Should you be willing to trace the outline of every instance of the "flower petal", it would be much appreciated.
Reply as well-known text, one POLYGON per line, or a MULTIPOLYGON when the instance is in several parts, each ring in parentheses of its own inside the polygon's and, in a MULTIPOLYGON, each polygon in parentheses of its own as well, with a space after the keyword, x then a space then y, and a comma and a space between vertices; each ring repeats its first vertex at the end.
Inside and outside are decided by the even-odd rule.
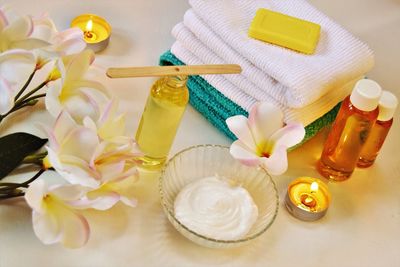
POLYGON ((82 122, 83 122, 83 125, 87 128, 91 129, 93 131, 97 132, 97 128, 96 124, 93 120, 93 119, 89 117, 85 117, 82 122))
POLYGON ((98 116, 98 112, 97 107, 92 105, 92 103, 90 103, 90 99, 86 97, 86 95, 80 93, 78 94, 74 94, 65 99, 61 102, 62 108, 66 109, 70 114, 73 118, 76 121, 81 124, 86 116, 93 118, 99 117, 98 116))
POLYGON ((286 147, 283 146, 275 147, 275 148, 273 152, 270 156, 269 158, 265 157, 260 158, 261 165, 269 174, 274 175, 280 175, 284 173, 287 170, 288 166, 286 147))
POLYGON ((52 82, 48 84, 48 88, 45 99, 45 105, 48 112, 54 117, 58 117, 60 114, 62 110, 62 106, 59 97, 61 93, 62 89, 62 83, 61 78, 57 80, 52 82))
POLYGON ((24 39, 25 39, 30 36, 33 30, 33 22, 31 17, 29 16, 22 16, 24 17, 20 17, 11 23, 6 27, 3 30, 3 34, 7 36, 8 37, 10 41, 18 41, 24 39))
POLYGON ((67 75, 65 83, 72 83, 72 82, 81 80, 85 73, 88 69, 91 64, 94 60, 94 53, 92 50, 88 49, 76 55, 68 56, 63 58, 64 65, 66 66, 67 74, 67 75))
POLYGON ((8 82, 0 76, 0 115, 3 115, 10 111, 13 106, 14 102, 14 93, 8 82))
POLYGON ((251 110, 249 116, 249 125, 252 132, 256 144, 260 147, 265 146, 265 141, 269 139, 272 134, 283 126, 283 115, 280 109, 272 104, 268 102, 259 102, 254 105, 251 110))
POLYGON ((126 205, 132 207, 136 207, 138 203, 137 199, 135 198, 130 198, 123 196, 120 197, 121 202, 122 202, 126 205))
POLYGON ((280 129, 273 134, 270 139, 271 142, 275 143, 274 146, 283 146, 287 148, 291 147, 301 142, 303 139, 305 135, 305 130, 303 125, 299 123, 288 123, 286 126, 280 129))
MULTIPOLYGON (((99 143, 98 137, 96 133, 89 129, 85 127, 77 127, 71 131, 66 138, 64 138, 61 144, 60 153, 64 155, 72 155, 79 156, 79 158, 87 162, 89 162, 99 143)), ((57 134, 57 129, 55 129, 55 130, 57 134)))
MULTIPOLYGON (((55 37, 54 36, 56 44, 57 43, 61 43, 67 40, 78 39, 84 40, 82 39, 84 39, 82 30, 81 29, 77 27, 73 27, 57 33, 55 37)), ((73 53, 76 54, 82 51, 78 51, 77 53, 73 53)))
MULTIPOLYGON (((54 45, 54 50, 58 52, 62 55, 70 55, 82 52, 86 47, 87 46, 85 41, 84 41, 82 37, 78 38, 74 38, 65 40, 60 43, 54 45)), ((81 30, 79 35, 83 36, 83 34, 81 30)))
POLYGON ((241 162, 246 165, 251 166, 255 166, 259 164, 259 158, 255 153, 254 151, 249 150, 249 148, 239 140, 233 142, 230 147, 230 153, 233 157, 241 162))
POLYGON ((123 136, 125 133, 125 118, 124 114, 122 114, 112 120, 107 121, 107 122, 100 127, 98 131, 98 134, 102 139, 107 140, 111 139, 116 136, 123 136))
POLYGON ((12 85, 14 84, 18 85, 18 90, 20 89, 19 86, 24 84, 28 78, 33 72, 36 66, 36 62, 35 55, 31 52, 19 49, 15 49, 13 50, 9 50, 0 54, 0 75, 12 85))
POLYGON ((8 21, 4 12, 0 7, 0 32, 8 25, 8 21))
POLYGON ((57 32, 56 28, 53 21, 49 18, 47 14, 44 15, 38 18, 33 18, 34 29, 30 37, 48 42, 50 42, 54 36, 57 32))
POLYGON ((242 115, 238 115, 236 116, 230 117, 226 119, 226 123, 231 132, 234 133, 237 138, 249 149, 253 151, 257 151, 257 147, 250 128, 248 123, 248 119, 244 116, 242 115))
POLYGON ((85 209, 92 208, 98 210, 107 210, 114 206, 120 200, 120 196, 116 193, 107 191, 103 192, 100 186, 100 188, 88 193, 89 198, 85 198, 78 201, 68 203, 75 208, 80 209, 85 209))
POLYGON ((109 101, 109 98, 112 96, 105 86, 99 82, 87 80, 81 80, 73 83, 75 87, 79 87, 81 91, 93 98, 96 102, 102 102, 109 101))
POLYGON ((25 39, 17 41, 13 41, 10 47, 10 48, 15 49, 33 50, 42 48, 47 46, 51 44, 42 40, 29 38, 30 39, 25 39))
POLYGON ((108 163, 107 161, 103 162, 100 163, 102 164, 98 164, 97 169, 101 174, 101 178, 103 183, 104 182, 111 180, 116 177, 120 174, 123 173, 125 166, 125 161, 121 160, 115 163, 113 162, 108 163))
POLYGON ((43 202, 43 198, 45 195, 47 191, 46 185, 44 180, 39 179, 31 183, 27 189, 24 197, 27 203, 32 209, 38 213, 43 213, 44 211, 43 202))
POLYGON ((86 162, 76 157, 72 156, 63 155, 59 158, 57 154, 50 147, 46 147, 48 154, 48 158, 53 168, 65 179, 72 184, 76 184, 92 188, 96 188, 99 186, 99 182, 95 179, 96 175, 89 167, 86 162))
POLYGON ((60 142, 66 139, 73 131, 77 129, 78 126, 72 118, 69 113, 64 111, 65 112, 60 113, 54 125, 54 131, 57 141, 60 142))
POLYGON ((57 185, 49 189, 51 192, 53 194, 63 201, 73 201, 79 199, 85 195, 88 190, 88 188, 86 188, 80 185, 74 184, 68 184, 64 185, 57 185))
POLYGON ((33 210, 32 214, 32 218, 33 228, 35 233, 39 240, 45 244, 53 244, 61 241, 61 227, 57 219, 56 215, 52 213, 48 213, 40 214, 33 210))
POLYGON ((86 244, 89 238, 90 232, 89 224, 84 216, 75 211, 71 209, 63 209, 59 219, 61 223, 62 227, 62 243, 65 247, 70 248, 77 248, 81 247, 86 244))
POLYGON ((66 180, 72 184, 76 184, 92 188, 97 188, 100 183, 98 180, 100 178, 98 173, 90 168, 87 162, 75 156, 71 155, 61 155, 60 158, 61 168, 57 168, 54 166, 58 173, 63 176, 66 180))

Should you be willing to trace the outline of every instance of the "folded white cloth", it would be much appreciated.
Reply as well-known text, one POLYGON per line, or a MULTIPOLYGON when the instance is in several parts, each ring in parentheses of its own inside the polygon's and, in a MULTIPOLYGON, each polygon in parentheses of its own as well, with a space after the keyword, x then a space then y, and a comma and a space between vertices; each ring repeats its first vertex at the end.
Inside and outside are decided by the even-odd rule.
MULTIPOLYGON (((349 94, 358 78, 349 82, 339 90, 332 90, 322 98, 308 105, 301 108, 292 108, 280 103, 268 94, 262 94, 256 95, 254 91, 247 93, 231 82, 226 77, 234 75, 201 75, 205 80, 228 98, 246 110, 249 111, 254 104, 259 101, 268 101, 280 107, 284 115, 284 121, 287 122, 294 121, 303 123, 305 127, 328 112, 347 95, 349 94)), ((179 59, 189 65, 207 64, 211 62, 203 60, 187 49, 178 41, 176 41, 171 48, 171 52, 179 59)), ((193 46, 200 49, 195 51, 196 52, 203 49, 205 47, 193 46)))
MULTIPOLYGON (((184 23, 199 40, 224 62, 237 63, 243 66, 243 75, 260 90, 266 92, 277 101, 283 105, 294 108, 304 107, 314 102, 329 92, 343 88, 345 84, 363 75, 371 69, 374 61, 372 52, 366 45, 304 0, 190 0, 193 11, 189 11, 185 17, 184 23), (321 25, 321 35, 316 51, 313 55, 306 55, 250 38, 247 34, 251 22, 258 8, 265 8, 314 22, 321 25)), ((188 48, 189 43, 179 40, 185 48, 194 53, 194 50, 188 48)), ((243 82, 242 87, 249 85, 243 82)), ((234 85, 238 82, 231 80, 234 85)))
POLYGON ((236 63, 241 65, 242 69, 241 75, 226 75, 225 77, 231 82, 249 94, 268 94, 282 104, 287 105, 285 97, 286 91, 286 87, 279 83, 270 76, 257 67, 233 49, 218 36, 203 22, 202 22, 192 10, 189 10, 185 13, 183 23, 176 25, 172 31, 173 36, 186 48, 194 53, 198 57, 202 59, 209 64, 215 64, 236 63))

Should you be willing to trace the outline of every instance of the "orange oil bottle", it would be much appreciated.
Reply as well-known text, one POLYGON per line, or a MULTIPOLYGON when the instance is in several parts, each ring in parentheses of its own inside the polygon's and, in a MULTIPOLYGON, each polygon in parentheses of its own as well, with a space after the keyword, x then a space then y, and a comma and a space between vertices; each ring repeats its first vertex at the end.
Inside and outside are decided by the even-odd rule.
POLYGON ((379 85, 373 80, 363 79, 357 82, 350 96, 346 97, 343 102, 327 139, 320 159, 317 165, 318 171, 325 177, 332 180, 339 181, 348 179, 353 172, 359 158, 362 147, 366 140, 372 126, 375 122, 378 116, 378 102, 382 91, 379 85))
POLYGON ((379 101, 379 114, 376 123, 372 127, 369 135, 361 151, 357 166, 363 168, 371 166, 374 162, 382 146, 393 123, 393 116, 398 104, 398 101, 395 95, 387 91, 383 91, 382 95, 379 101))

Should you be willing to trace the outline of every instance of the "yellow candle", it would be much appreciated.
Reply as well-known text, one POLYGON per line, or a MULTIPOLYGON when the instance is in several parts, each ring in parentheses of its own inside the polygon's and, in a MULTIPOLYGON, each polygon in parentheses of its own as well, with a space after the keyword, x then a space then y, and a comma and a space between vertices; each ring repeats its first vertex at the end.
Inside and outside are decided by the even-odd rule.
POLYGON ((313 178, 309 177, 300 177, 289 184, 285 202, 286 206, 291 214, 300 219, 309 221, 316 220, 324 216, 329 206, 331 197, 328 189, 327 185, 318 179, 313 178))
POLYGON ((84 35, 84 39, 88 46, 88 48, 92 49, 94 52, 98 52, 102 50, 107 47, 111 33, 111 27, 104 18, 93 14, 83 14, 73 19, 71 23, 71 27, 77 27, 82 30, 84 35))

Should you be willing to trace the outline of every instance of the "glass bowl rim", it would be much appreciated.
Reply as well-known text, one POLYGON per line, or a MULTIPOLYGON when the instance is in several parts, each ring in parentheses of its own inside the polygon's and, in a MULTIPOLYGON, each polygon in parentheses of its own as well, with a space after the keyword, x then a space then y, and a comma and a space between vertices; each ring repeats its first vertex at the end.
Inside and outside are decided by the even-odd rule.
POLYGON ((168 208, 164 196, 162 183, 165 172, 170 163, 174 161, 177 157, 186 152, 192 150, 203 147, 212 147, 216 148, 229 149, 229 147, 221 145, 213 144, 202 144, 188 147, 178 152, 171 158, 168 161, 163 167, 160 174, 159 181, 159 191, 161 199, 161 203, 163 207, 164 211, 167 211, 170 218, 171 218, 181 227, 185 230, 198 237, 207 241, 217 243, 234 244, 249 241, 258 237, 264 233, 272 224, 275 220, 277 216, 279 208, 279 196, 277 188, 275 183, 270 174, 264 169, 260 167, 256 167, 261 171, 264 172, 272 184, 275 192, 276 205, 273 216, 270 221, 263 229, 256 233, 248 237, 240 239, 234 240, 223 240, 207 237, 196 232, 190 229, 180 222, 175 216, 172 209, 168 208))

